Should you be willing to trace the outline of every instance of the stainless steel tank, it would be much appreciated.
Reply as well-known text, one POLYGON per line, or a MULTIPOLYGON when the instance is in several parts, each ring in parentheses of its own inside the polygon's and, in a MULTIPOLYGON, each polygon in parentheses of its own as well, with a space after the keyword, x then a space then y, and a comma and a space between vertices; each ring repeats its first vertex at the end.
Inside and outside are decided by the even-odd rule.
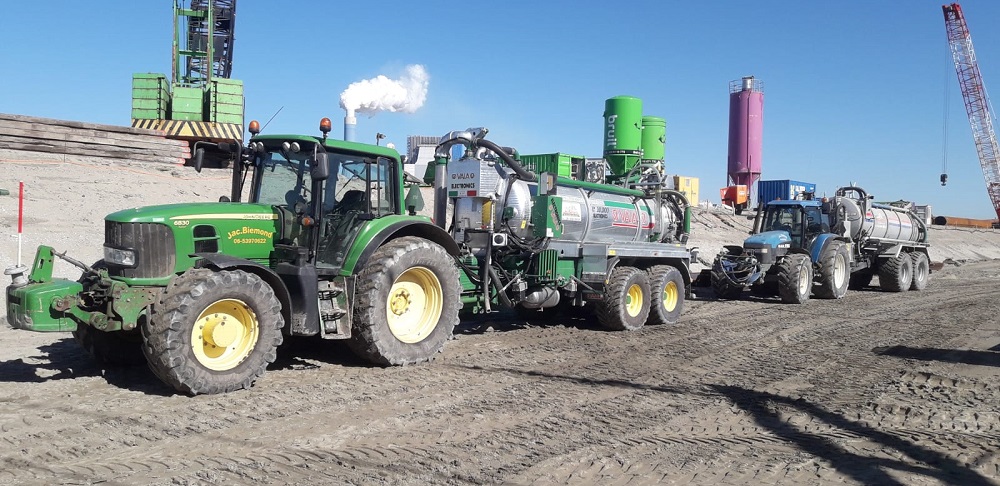
MULTIPOLYGON (((923 221, 915 215, 907 210, 890 206, 871 203, 866 194, 862 192, 862 197, 856 199, 844 196, 837 196, 835 204, 839 213, 837 217, 843 219, 847 235, 857 241, 864 239, 892 240, 906 242, 918 242, 922 243, 927 241, 927 230, 923 221)), ((838 194, 845 191, 839 190, 838 194)))
MULTIPOLYGON (((657 204, 656 198, 644 198, 621 194, 592 185, 581 187, 556 183, 554 194, 562 199, 561 221, 563 225, 563 233, 559 240, 594 243, 667 241, 675 236, 677 227, 683 220, 683 209, 667 199, 657 204)), ((496 231, 508 231, 522 238, 529 238, 532 231, 530 225, 532 197, 538 194, 537 183, 518 180, 508 169, 492 161, 467 157, 449 164, 449 196, 455 200, 455 236, 467 229, 488 229, 492 226, 496 231)))

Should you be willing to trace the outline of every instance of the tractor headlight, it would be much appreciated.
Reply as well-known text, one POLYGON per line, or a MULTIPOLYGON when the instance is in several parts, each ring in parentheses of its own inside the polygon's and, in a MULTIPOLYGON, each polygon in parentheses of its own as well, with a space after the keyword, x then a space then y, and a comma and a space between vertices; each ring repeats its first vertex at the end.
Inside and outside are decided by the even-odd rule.
POLYGON ((135 252, 132 250, 125 250, 104 246, 104 260, 109 263, 124 266, 134 266, 136 263, 135 252))

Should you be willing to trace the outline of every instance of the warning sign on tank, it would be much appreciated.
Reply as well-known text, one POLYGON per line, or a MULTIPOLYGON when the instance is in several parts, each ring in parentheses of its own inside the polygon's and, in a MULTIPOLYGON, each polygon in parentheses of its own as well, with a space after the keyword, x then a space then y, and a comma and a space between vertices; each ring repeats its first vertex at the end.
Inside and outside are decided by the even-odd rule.
POLYGON ((582 210, 581 203, 564 200, 562 207, 562 221, 569 221, 578 222, 582 221, 582 210))

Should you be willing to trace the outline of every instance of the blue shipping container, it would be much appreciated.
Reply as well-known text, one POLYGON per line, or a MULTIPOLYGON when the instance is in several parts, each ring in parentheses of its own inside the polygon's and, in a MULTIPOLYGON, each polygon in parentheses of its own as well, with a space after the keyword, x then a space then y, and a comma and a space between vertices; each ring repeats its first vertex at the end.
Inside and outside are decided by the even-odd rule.
POLYGON ((807 192, 815 193, 816 189, 816 184, 791 180, 758 180, 757 197, 758 204, 762 203, 764 204, 777 199, 788 200, 801 199, 803 194, 807 192))

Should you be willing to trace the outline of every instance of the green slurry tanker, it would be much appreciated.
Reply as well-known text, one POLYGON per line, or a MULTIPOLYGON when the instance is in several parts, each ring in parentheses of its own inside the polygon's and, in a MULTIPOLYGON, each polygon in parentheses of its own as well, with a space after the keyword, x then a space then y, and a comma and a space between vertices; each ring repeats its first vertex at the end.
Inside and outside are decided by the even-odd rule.
MULTIPOLYGON (((222 146, 239 156, 232 173, 232 194, 217 203, 177 204, 129 209, 106 216, 104 259, 90 266, 41 245, 31 267, 8 267, 13 282, 7 289, 7 319, 14 328, 38 331, 69 331, 95 359, 109 365, 145 360, 159 379, 186 394, 222 393, 248 387, 264 373, 286 335, 346 340, 353 352, 377 365, 401 365, 429 360, 451 337, 462 309, 482 313, 508 308, 533 317, 559 310, 594 306, 599 322, 608 329, 632 331, 648 323, 674 323, 678 318, 691 285, 687 203, 681 194, 662 188, 656 160, 642 158, 641 142, 632 148, 609 144, 607 165, 581 159, 562 176, 558 156, 525 156, 485 139, 486 129, 459 130, 443 137, 435 155, 435 219, 415 214, 424 204, 416 187, 405 188, 400 155, 391 148, 326 138, 330 122, 324 119, 322 136, 259 135, 253 122, 248 146, 222 146), (52 278, 53 258, 61 258, 84 270, 76 281, 52 278), (464 146, 464 155, 453 161, 449 155, 453 147, 464 146)), ((616 130, 641 131, 641 116, 616 130)), ((609 126, 623 119, 612 112, 604 117, 609 126)))

